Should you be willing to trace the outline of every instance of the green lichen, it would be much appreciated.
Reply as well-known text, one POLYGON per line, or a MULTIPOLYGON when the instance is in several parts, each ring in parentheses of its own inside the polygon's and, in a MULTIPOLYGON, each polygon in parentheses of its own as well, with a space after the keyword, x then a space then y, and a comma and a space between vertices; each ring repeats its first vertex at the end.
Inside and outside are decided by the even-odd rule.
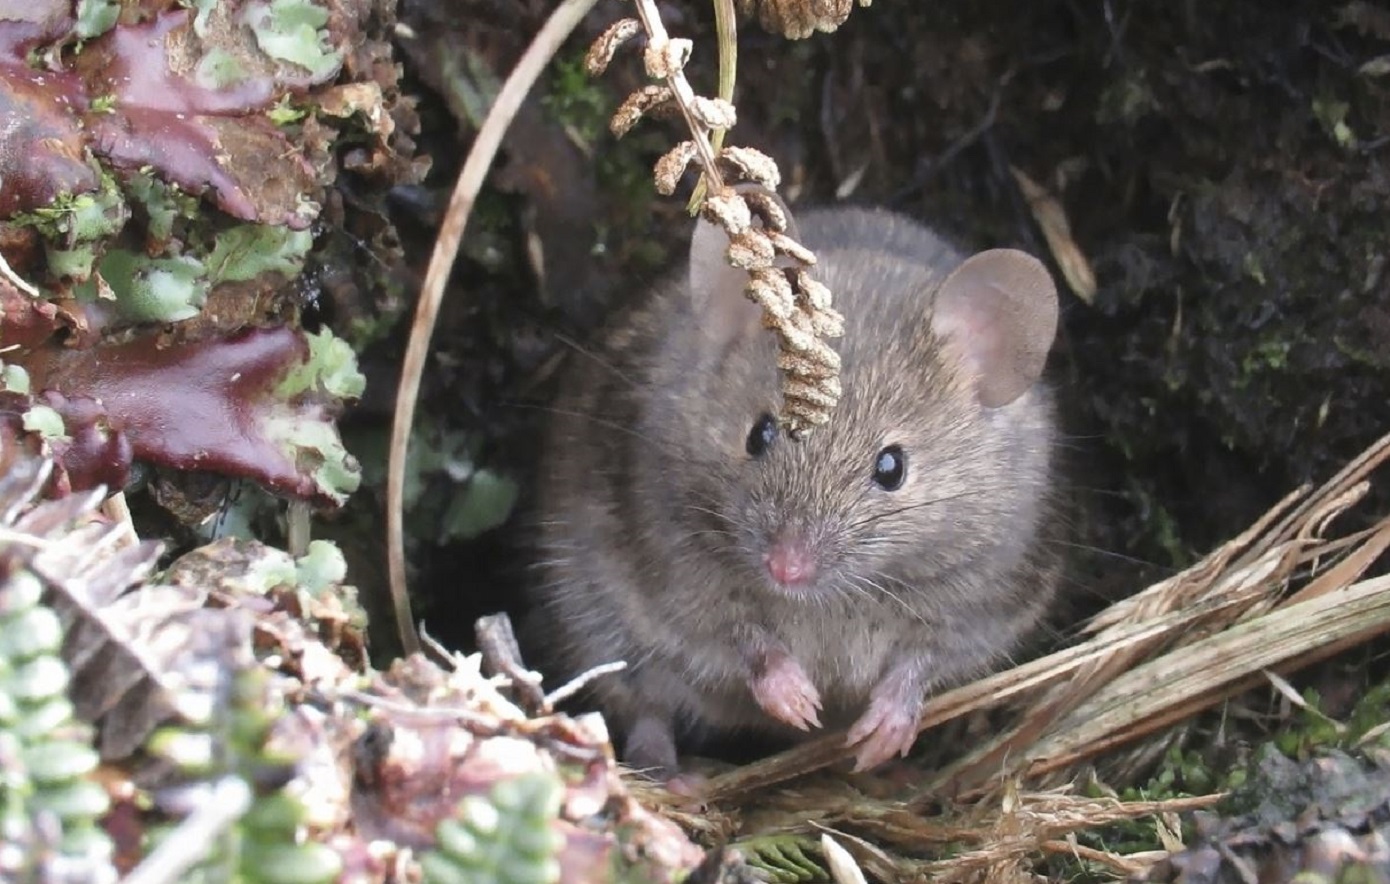
POLYGON ((23 427, 26 432, 36 433, 46 439, 61 439, 66 437, 66 433, 63 418, 57 411, 46 405, 34 404, 24 414, 22 419, 23 427))
POLYGON ((198 85, 211 89, 226 89, 246 79, 247 72, 239 58, 230 52, 219 47, 213 47, 202 56, 194 71, 194 78, 198 85))
POLYGON ((208 24, 212 13, 217 7, 219 0, 179 0, 180 4, 186 8, 190 8, 196 10, 193 25, 195 33, 199 38, 206 38, 208 34, 208 24))
POLYGON ((11 365, 0 362, 0 389, 22 395, 28 395, 31 389, 29 375, 23 367, 18 365, 11 365))
POLYGON ((120 0, 78 0, 76 11, 77 18, 75 31, 80 40, 89 40, 106 32, 116 24, 120 11, 120 0))
MULTIPOLYGON (((116 307, 122 317, 133 322, 174 322, 189 319, 197 315, 206 298, 207 289, 206 270, 201 262, 190 256, 153 258, 123 249, 111 249, 103 257, 99 266, 101 277, 114 295, 116 307)), ((76 288, 79 300, 92 301, 98 296, 94 282, 89 280, 76 288)))
POLYGON ((245 15, 262 52, 274 59, 296 65, 309 71, 315 80, 323 80, 333 75, 342 62, 338 52, 328 47, 328 32, 324 29, 329 17, 328 11, 309 0, 271 0, 270 4, 255 4, 248 6, 245 15))
POLYGON ((150 238, 157 242, 164 242, 174 237, 177 223, 197 218, 199 210, 199 200, 176 186, 162 181, 147 168, 130 175, 126 182, 126 192, 132 206, 141 208, 145 212, 147 232, 150 238))
POLYGON ((101 248, 108 239, 122 229, 129 216, 127 205, 114 179, 103 175, 100 189, 94 193, 61 196, 50 205, 16 217, 16 224, 34 227, 43 237, 50 272, 56 277, 65 277, 79 282, 89 279, 101 248))
POLYGON ((357 368, 355 354, 349 345, 326 328, 317 333, 305 336, 309 347, 309 358, 289 372, 276 388, 276 396, 287 400, 318 387, 331 396, 343 399, 359 398, 365 388, 365 378, 357 368))
POLYGON ((286 227, 254 224, 242 224, 218 234, 212 253, 208 258, 209 279, 214 283, 249 280, 268 272, 277 272, 288 278, 297 277, 302 270, 305 257, 313 242, 313 234, 307 230, 295 231, 286 227))

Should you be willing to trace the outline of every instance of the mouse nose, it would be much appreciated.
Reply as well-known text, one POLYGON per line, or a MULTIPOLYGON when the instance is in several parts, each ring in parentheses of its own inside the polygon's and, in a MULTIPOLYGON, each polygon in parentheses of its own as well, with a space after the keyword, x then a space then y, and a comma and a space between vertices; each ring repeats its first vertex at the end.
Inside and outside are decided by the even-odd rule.
POLYGON ((777 583, 788 586, 808 583, 815 578, 817 571, 816 557, 808 542, 802 535, 778 537, 764 555, 764 561, 770 575, 777 583))

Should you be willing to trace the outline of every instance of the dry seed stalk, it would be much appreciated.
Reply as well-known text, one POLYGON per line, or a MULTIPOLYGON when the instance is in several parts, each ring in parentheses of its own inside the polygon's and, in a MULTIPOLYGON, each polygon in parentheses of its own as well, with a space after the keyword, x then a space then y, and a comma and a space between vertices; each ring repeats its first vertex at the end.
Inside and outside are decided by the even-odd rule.
POLYGON ((841 395, 839 354, 825 340, 843 335, 843 317, 833 309, 830 290, 812 278, 808 269, 816 263, 815 255, 787 234, 787 219, 779 204, 765 194, 737 190, 732 182, 752 182, 774 192, 781 178, 773 159, 747 147, 727 147, 715 152, 711 132, 730 129, 736 121, 735 107, 727 101, 696 95, 683 72, 692 50, 691 41, 668 36, 653 0, 634 0, 637 18, 625 18, 610 26, 591 46, 585 63, 590 75, 602 75, 620 47, 642 31, 648 38, 643 57, 646 73, 660 85, 648 85, 627 97, 613 117, 609 128, 619 138, 648 113, 675 105, 693 137, 676 145, 654 165, 656 190, 666 196, 673 193, 691 161, 700 163, 708 193, 699 211, 703 218, 722 227, 729 236, 729 264, 747 271, 751 279, 744 293, 763 308, 764 326, 776 332, 780 349, 777 364, 783 378, 783 411, 780 422, 796 438, 827 422, 841 395))

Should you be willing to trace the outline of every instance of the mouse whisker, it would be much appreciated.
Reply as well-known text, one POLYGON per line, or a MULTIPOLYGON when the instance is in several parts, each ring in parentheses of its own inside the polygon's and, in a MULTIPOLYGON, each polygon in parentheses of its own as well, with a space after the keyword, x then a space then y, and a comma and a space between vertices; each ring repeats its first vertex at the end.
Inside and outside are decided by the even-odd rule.
POLYGON ((660 451, 671 451, 670 447, 660 440, 633 429, 616 419, 606 419, 589 412, 558 408, 552 405, 523 404, 518 402, 514 407, 521 408, 535 409, 550 414, 583 419, 593 424, 623 433, 653 446, 660 451))
POLYGON ((952 501, 978 496, 985 492, 977 490, 933 498, 929 500, 907 505, 883 512, 871 514, 850 524, 848 528, 855 529, 865 527, 887 518, 918 509, 935 506, 952 501))
MULTIPOLYGON (((855 581, 866 584, 880 595, 886 597, 894 602, 913 618, 925 625, 929 625, 924 617, 907 603, 902 597, 890 590, 887 586, 871 577, 864 575, 855 575, 855 581)), ((911 589, 901 582, 887 575, 878 573, 877 577, 888 582, 897 582, 905 588, 911 589)), ((878 596, 870 596, 877 600, 878 596)), ((870 595, 866 592, 866 596, 870 595)))

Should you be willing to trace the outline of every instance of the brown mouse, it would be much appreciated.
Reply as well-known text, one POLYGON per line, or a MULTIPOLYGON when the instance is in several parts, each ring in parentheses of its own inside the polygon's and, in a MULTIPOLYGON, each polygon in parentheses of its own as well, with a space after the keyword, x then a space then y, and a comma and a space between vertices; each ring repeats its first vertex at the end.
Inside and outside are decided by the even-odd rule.
POLYGON ((814 275, 830 288, 847 324, 841 340, 843 398, 828 423, 800 442, 784 435, 772 417, 780 400, 774 336, 761 327, 759 310, 742 294, 748 276, 726 264, 724 232, 700 220, 686 270, 643 295, 591 350, 576 355, 554 408, 539 485, 543 578, 536 593, 539 644, 567 675, 620 659, 629 667, 593 683, 595 697, 621 741, 624 762, 666 777, 677 772, 677 751, 704 736, 749 731, 791 736, 824 725, 849 725, 859 770, 908 752, 927 696, 1006 663, 1039 623, 1057 592, 1060 566, 1048 534, 1053 524, 1055 426, 1051 396, 1040 378, 1058 324, 1056 286, 1040 261, 1017 250, 991 250, 966 258, 924 227, 884 210, 834 209, 804 213, 791 231, 819 258, 814 275))

